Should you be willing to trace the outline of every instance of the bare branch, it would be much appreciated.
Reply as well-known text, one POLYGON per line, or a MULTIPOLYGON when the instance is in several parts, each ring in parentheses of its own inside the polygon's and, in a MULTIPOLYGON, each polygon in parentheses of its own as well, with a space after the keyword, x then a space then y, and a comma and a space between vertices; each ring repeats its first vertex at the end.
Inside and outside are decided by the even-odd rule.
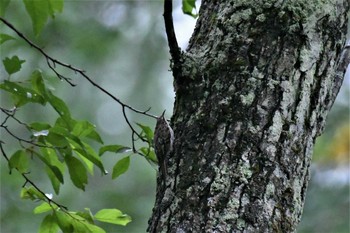
POLYGON ((180 63, 181 57, 181 49, 179 48, 175 33, 173 22, 172 12, 173 8, 172 0, 164 0, 164 11, 163 15, 165 24, 166 34, 167 34, 168 44, 170 51, 171 56, 175 65, 175 66, 180 63))

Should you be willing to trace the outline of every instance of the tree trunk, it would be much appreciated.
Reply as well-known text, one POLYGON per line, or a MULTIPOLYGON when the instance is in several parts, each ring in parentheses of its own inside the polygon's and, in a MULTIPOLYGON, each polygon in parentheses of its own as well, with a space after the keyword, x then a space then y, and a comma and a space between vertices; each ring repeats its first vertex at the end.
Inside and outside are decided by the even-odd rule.
POLYGON ((248 1, 228 0, 203 0, 196 27, 188 48, 179 58, 173 56, 173 70, 175 82, 176 99, 171 123, 175 134, 174 149, 167 161, 167 176, 165 185, 158 177, 157 196, 148 231, 156 232, 294 232, 300 220, 309 178, 309 169, 315 138, 321 134, 328 113, 342 84, 345 68, 349 60, 341 58, 344 46, 349 8, 349 0, 248 1))

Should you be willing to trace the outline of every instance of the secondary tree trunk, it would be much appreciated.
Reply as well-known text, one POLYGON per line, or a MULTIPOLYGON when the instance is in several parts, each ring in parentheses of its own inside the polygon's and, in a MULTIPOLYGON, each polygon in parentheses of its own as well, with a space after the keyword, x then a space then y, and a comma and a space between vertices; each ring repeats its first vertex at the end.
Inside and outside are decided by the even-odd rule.
POLYGON ((309 169, 314 142, 323 130, 326 118, 342 83, 348 59, 341 59, 348 20, 349 0, 301 0, 295 1, 243 0, 203 0, 198 21, 187 51, 178 58, 173 56, 173 70, 175 81, 176 99, 172 121, 175 137, 174 150, 167 162, 168 171, 166 185, 158 179, 156 203, 149 224, 149 232, 294 232, 300 220, 309 178, 309 169))

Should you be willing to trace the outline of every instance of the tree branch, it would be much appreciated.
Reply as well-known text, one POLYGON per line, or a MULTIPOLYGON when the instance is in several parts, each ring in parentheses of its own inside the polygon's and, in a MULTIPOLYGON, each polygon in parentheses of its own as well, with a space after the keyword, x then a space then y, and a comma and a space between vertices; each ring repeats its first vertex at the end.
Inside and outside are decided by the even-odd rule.
MULTIPOLYGON (((155 119, 158 117, 149 113, 151 107, 144 111, 139 110, 123 102, 118 98, 109 92, 94 81, 86 74, 84 70, 75 67, 69 64, 60 61, 54 58, 49 55, 41 48, 35 44, 9 22, 0 16, 0 21, 1 21, 12 30, 29 45, 34 48, 41 54, 45 57, 48 66, 56 75, 59 79, 64 80, 72 86, 76 86, 71 81, 71 79, 64 76, 56 71, 56 64, 57 64, 79 74, 87 80, 91 84, 105 94, 110 97, 119 104, 122 108, 123 116, 127 124, 130 128, 132 132, 132 147, 135 148, 135 144, 134 135, 137 135, 142 141, 146 140, 135 130, 126 114, 126 108, 136 113, 144 115, 155 119)), ((170 8, 166 6, 166 9, 170 10, 170 24, 173 36, 172 37, 175 42, 178 51, 177 44, 172 24, 172 18, 171 14, 172 8, 172 1, 165 1, 168 3, 164 5, 170 4, 170 8)), ((6 127, 2 126, 9 133, 14 137, 19 140, 19 138, 12 134, 6 127)), ((29 143, 31 142, 22 139, 20 140, 29 143)), ((172 52, 175 54, 180 53, 179 52, 172 52)), ((36 146, 41 146, 36 144, 35 144, 31 143, 36 146)), ((173 56, 178 56, 177 54, 173 56)))
POLYGON ((181 50, 178 45, 175 33, 173 22, 172 11, 173 9, 172 0, 164 0, 164 11, 163 15, 164 19, 166 32, 167 36, 168 44, 173 62, 175 66, 179 64, 180 63, 181 55, 181 50))
POLYGON ((122 106, 122 108, 126 108, 136 113, 144 115, 152 118, 157 119, 157 116, 148 113, 150 109, 143 111, 134 108, 124 103, 118 98, 103 88, 95 82, 87 75, 86 75, 84 70, 75 67, 69 64, 64 63, 50 56, 42 49, 31 41, 18 30, 10 23, 6 20, 4 18, 0 17, 0 21, 1 21, 15 32, 18 36, 24 40, 31 46, 41 53, 46 59, 49 67, 59 78, 59 79, 63 79, 69 83, 69 84, 73 86, 75 85, 71 82, 69 78, 67 78, 60 74, 55 70, 55 65, 58 64, 61 66, 80 74, 82 76, 95 87, 110 97, 122 106))
MULTIPOLYGON (((67 207, 60 204, 56 202, 46 195, 35 183, 28 178, 27 174, 20 172, 16 167, 16 169, 21 175, 25 180, 23 187, 28 183, 32 185, 45 199, 47 203, 51 205, 51 203, 55 204, 56 206, 60 208, 64 211, 67 211, 68 209, 67 207)), ((5 151, 2 145, 3 143, 3 141, 0 141, 0 150, 3 155, 9 164, 9 158, 5 152, 5 151)))

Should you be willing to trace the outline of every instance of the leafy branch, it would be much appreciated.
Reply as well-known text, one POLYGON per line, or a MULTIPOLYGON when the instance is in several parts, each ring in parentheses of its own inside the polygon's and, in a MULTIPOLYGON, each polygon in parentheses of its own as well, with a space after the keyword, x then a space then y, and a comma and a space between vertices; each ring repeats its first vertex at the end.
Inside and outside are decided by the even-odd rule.
MULTIPOLYGON (((30 195, 35 196, 40 199, 45 200, 46 200, 47 203, 51 205, 52 203, 61 208, 65 210, 68 210, 68 208, 58 203, 53 200, 38 187, 34 182, 30 180, 25 172, 21 171, 21 169, 17 166, 20 166, 20 164, 13 164, 14 168, 18 171, 25 180, 25 182, 22 187, 25 187, 28 182, 35 189, 34 191, 32 190, 30 195)), ((3 155, 7 161, 10 165, 10 169, 12 168, 11 161, 7 155, 3 147, 3 141, 0 141, 0 150, 3 155)), ((20 161, 20 160, 21 159, 17 160, 20 161)))
MULTIPOLYGON (((129 109, 130 111, 156 119, 158 117, 149 113, 151 107, 143 111, 135 108, 123 102, 118 98, 109 92, 94 81, 88 76, 84 70, 75 67, 69 64, 60 61, 47 54, 45 51, 30 40, 13 25, 1 16, 0 21, 2 21, 6 26, 12 30, 21 38, 28 44, 35 49, 41 54, 45 57, 48 66, 56 75, 60 80, 64 80, 72 86, 75 86, 75 84, 71 82, 71 79, 66 77, 59 73, 56 69, 56 65, 59 65, 79 74, 87 80, 91 84, 96 88, 110 97, 119 104, 122 108, 123 117, 128 125, 132 132, 132 139, 136 134, 141 141, 147 142, 137 131, 132 125, 126 113, 126 109, 129 109)), ((132 144, 133 152, 137 154, 137 151, 134 144, 136 140, 132 140, 132 144)))
MULTIPOLYGON (((100 156, 107 151, 112 151, 117 153, 121 153, 125 151, 125 147, 121 146, 111 145, 101 147, 98 156, 94 151, 84 140, 86 138, 92 139, 99 143, 103 144, 102 140, 95 130, 93 125, 86 121, 78 121, 72 118, 68 108, 62 100, 55 96, 45 87, 42 75, 40 71, 34 71, 31 77, 31 85, 24 86, 6 80, 0 84, 0 88, 14 95, 16 103, 14 109, 7 109, 0 106, 1 113, 5 115, 4 119, 0 125, 6 132, 20 143, 22 149, 18 150, 10 156, 7 155, 3 146, 4 142, 0 140, 0 150, 9 165, 10 172, 14 169, 18 171, 25 180, 21 193, 21 198, 44 202, 34 209, 34 213, 43 213, 51 210, 52 214, 45 217, 40 228, 39 232, 48 232, 48 229, 55 229, 59 227, 64 232, 72 232, 72 228, 80 233, 80 229, 86 229, 81 232, 105 232, 93 223, 94 219, 98 221, 107 222, 120 225, 126 225, 132 219, 117 209, 105 209, 101 210, 93 216, 88 209, 83 212, 74 212, 70 211, 64 206, 52 200, 51 195, 44 192, 29 178, 29 158, 35 157, 40 159, 46 167, 46 172, 56 193, 59 194, 60 184, 63 184, 63 178, 64 168, 62 160, 67 165, 71 180, 75 186, 83 190, 87 181, 87 172, 93 173, 93 165, 96 165, 104 174, 105 172, 100 156), (54 126, 41 122, 35 122, 30 124, 26 124, 15 116, 19 107, 28 103, 38 103, 42 105, 48 103, 55 109, 59 116, 54 126), (32 140, 25 139, 17 136, 7 127, 10 119, 25 127, 32 135, 32 140), (25 142, 30 146, 24 146, 25 142), (29 188, 26 184, 30 184, 29 188)), ((118 176, 122 174, 127 170, 125 164, 119 162, 123 159, 118 162, 116 167, 118 176)), ((116 173, 114 168, 113 173, 116 173)))
MULTIPOLYGON (((35 70, 30 77, 30 84, 5 80, 0 83, 0 88, 11 94, 15 102, 15 108, 11 109, 0 107, 0 113, 6 116, 0 124, 0 128, 4 130, 20 144, 21 148, 10 156, 7 155, 3 146, 4 142, 0 140, 0 150, 9 165, 10 171, 15 168, 25 180, 21 194, 23 199, 39 200, 44 202, 34 209, 34 213, 42 213, 52 210, 52 214, 46 215, 38 232, 57 232, 58 228, 65 232, 105 232, 94 224, 94 220, 116 224, 125 225, 131 221, 130 217, 115 209, 102 209, 93 216, 88 208, 81 212, 71 212, 64 206, 52 200, 51 196, 42 191, 28 176, 29 164, 29 158, 38 158, 45 166, 46 172, 51 182, 55 193, 59 193, 60 186, 63 182, 63 176, 66 167, 74 185, 83 190, 87 182, 87 172, 93 173, 93 167, 97 166, 103 174, 107 174, 100 158, 106 152, 123 153, 131 151, 144 157, 152 163, 157 161, 153 148, 153 132, 148 126, 131 123, 127 111, 146 116, 156 120, 157 116, 150 114, 150 108, 143 111, 135 108, 125 103, 98 84, 83 70, 54 58, 33 42, 8 21, 0 16, 0 21, 10 29, 45 58, 48 68, 61 80, 66 82, 74 88, 75 85, 71 78, 66 77, 56 70, 56 66, 62 67, 81 76, 97 89, 111 98, 121 106, 123 116, 131 132, 132 148, 120 145, 108 145, 100 147, 98 153, 84 140, 89 139, 103 145, 102 139, 90 122, 73 119, 68 108, 63 100, 53 94, 50 90, 45 87, 41 71, 35 70), (28 103, 39 104, 43 106, 48 103, 59 115, 54 125, 42 122, 25 123, 15 116, 20 107, 28 103), (10 119, 28 130, 31 135, 29 139, 18 137, 8 126, 10 119), (136 143, 139 139, 148 145, 136 149, 136 143)), ((61 12, 63 8, 63 0, 57 1, 34 1, 24 0, 25 7, 33 22, 34 32, 38 36, 50 14, 53 18, 55 12, 61 12), (35 11, 39 7, 44 14, 38 17, 35 11)), ((173 25, 171 0, 164 0, 164 18, 171 56, 175 65, 181 61, 181 51, 177 43, 173 25)), ((3 61, 5 69, 10 76, 21 69, 21 64, 26 61, 14 56, 10 58, 6 57, 3 61)), ((112 179, 116 178, 125 172, 129 167, 130 155, 119 160, 113 168, 112 179)), ((183 0, 183 11, 187 14, 194 16, 191 11, 195 8, 195 0, 183 0)), ((0 44, 14 38, 5 34, 0 34, 0 44)))

